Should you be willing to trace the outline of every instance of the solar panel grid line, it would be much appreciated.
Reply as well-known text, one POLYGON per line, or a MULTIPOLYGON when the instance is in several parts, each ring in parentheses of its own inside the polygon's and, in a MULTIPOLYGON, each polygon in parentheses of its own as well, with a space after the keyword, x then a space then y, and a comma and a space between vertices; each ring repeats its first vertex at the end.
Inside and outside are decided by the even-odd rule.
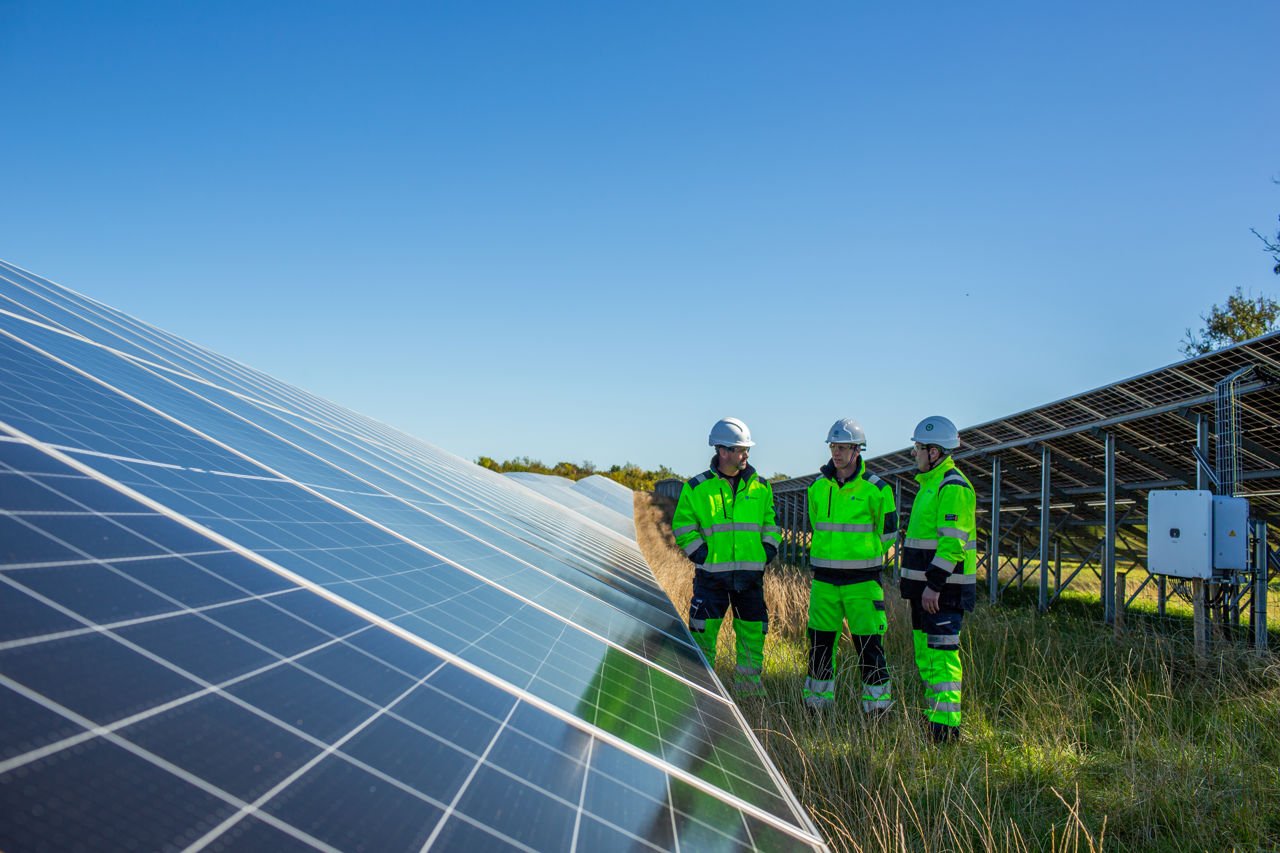
POLYGON ((162 364, 156 360, 156 354, 140 347, 127 340, 120 340, 120 346, 113 346, 90 337, 79 329, 42 314, 37 314, 38 319, 24 317, 0 308, 0 313, 47 330, 71 336, 109 351, 120 357, 178 372, 183 372, 175 365, 162 364))
POLYGON ((309 651, 308 653, 310 653, 309 651))
MULTIPOLYGON (((255 459, 233 447, 179 420, 168 413, 126 392, 122 391, 53 355, 46 353, 38 347, 28 344, 33 349, 60 364, 114 392, 137 405, 213 444, 228 453, 238 457, 253 466, 269 473, 284 482, 288 482, 342 509, 415 547, 477 578, 498 588, 503 588, 482 575, 455 561, 447 559, 420 543, 383 524, 365 516, 346 506, 319 491, 288 476, 255 459)), ((314 458, 354 479, 359 479, 344 471, 333 463, 315 456, 305 449, 286 441, 263 430, 267 434, 305 454, 314 458)), ((556 619, 564 619, 558 613, 509 590, 504 590, 556 619)), ((563 579, 558 578, 529 563, 520 561, 525 565, 559 583, 564 583, 563 579)), ((241 420, 234 413, 228 412, 231 416, 241 420)), ((472 536, 468 531, 460 531, 465 535, 472 536)), ((497 549, 492 543, 486 543, 489 547, 497 549)), ((599 639, 605 639, 596 634, 592 634, 599 639)), ((252 423, 248 425, 261 429, 252 423)), ((508 554, 513 560, 517 558, 508 554)), ((209 404, 218 407, 216 403, 209 404)), ((601 602, 607 606, 608 602, 601 602)), ((585 632, 586 628, 579 628, 585 632)))
MULTIPOLYGON (((46 706, 51 706, 60 714, 91 730, 95 738, 105 740, 155 766, 182 781, 234 806, 245 804, 233 795, 214 786, 206 780, 169 761, 142 748, 113 731, 94 725, 92 721, 79 715, 70 709, 51 703, 47 698, 28 690, 22 685, 0 675, 1 684, 46 706)), ((295 827, 265 814, 258 814, 259 818, 267 821, 300 841, 323 850, 336 850, 311 837, 295 827)))
MULTIPOLYGON (((117 720, 108 726, 101 726, 86 720, 72 710, 64 707, 12 680, 0 674, 0 683, 29 698, 83 725, 88 723, 91 730, 87 735, 94 737, 105 737, 147 718, 152 717, 178 706, 195 700, 203 694, 216 691, 228 699, 243 706, 248 711, 263 716, 273 723, 317 744, 332 753, 334 745, 329 745, 315 739, 306 733, 292 727, 283 721, 263 714, 261 710, 225 692, 225 688, 235 683, 253 677, 255 673, 251 672, 235 678, 221 685, 212 685, 204 682, 192 673, 178 670, 186 677, 199 684, 203 684, 202 690, 158 706, 153 707, 142 713, 117 720)), ((78 736, 56 744, 51 744, 26 755, 16 757, 0 764, 0 773, 6 772, 63 749, 70 748, 88 738, 84 736, 78 736)), ((173 668, 171 663, 162 657, 129 642, 103 626, 88 624, 99 632, 109 634, 113 640, 120 643, 166 667, 173 668)), ((130 751, 172 772, 174 766, 144 750, 135 749, 130 746, 130 751)), ((47 604, 66 612, 74 618, 80 618, 77 614, 62 607, 57 603, 27 589, 27 594, 42 600, 47 604)), ((290 659, 271 664, 272 667, 291 662, 313 653, 317 649, 308 649, 297 654, 290 659)), ((235 796, 212 786, 205 789, 226 799, 235 800, 235 796)), ((191 775, 184 771, 174 774, 190 782, 191 775)), ((402 787, 401 783, 388 776, 387 781, 402 787)), ((369 772, 384 776, 374 768, 364 767, 369 772)), ((132 742, 115 740, 120 745, 132 742)), ((278 824, 279 828, 283 828, 285 824, 278 824)), ((335 643, 343 638, 335 638, 335 643)), ((296 779, 300 773, 291 777, 296 779)), ((341 686, 334 684, 335 688, 341 686)), ((360 631, 366 630, 367 626, 360 631)))
MULTIPOLYGON (((510 723, 519 705, 513 705, 497 730, 493 735, 487 747, 460 786, 451 801, 444 806, 444 812, 420 849, 424 853, 431 848, 450 819, 457 815, 463 819, 470 821, 468 817, 457 813, 458 806, 487 759, 492 752, 502 733, 510 723)), ((515 842, 521 849, 534 850, 525 845, 515 842)), ((489 830, 485 825, 476 824, 481 830, 489 830)))
MULTIPOLYGON (((590 779, 590 774, 584 772, 579 790, 577 806, 571 840, 569 847, 570 851, 577 851, 579 836, 581 831, 582 817, 586 807, 587 790, 590 779)), ((588 745, 587 752, 584 758, 584 762, 587 767, 591 766, 596 743, 593 738, 588 745)))
POLYGON ((97 339, 77 332, 81 336, 128 356, 137 357, 131 350, 141 354, 144 360, 152 361, 156 359, 169 362, 170 368, 185 373, 189 372, 169 357, 174 356, 190 365, 194 364, 173 348, 165 344, 163 335, 157 334, 159 330, 135 322, 131 324, 120 319, 128 317, 92 299, 62 287, 63 292, 53 291, 33 275, 23 273, 28 282, 26 286, 10 279, 15 285, 63 313, 71 316, 97 329, 120 343, 124 348, 110 346, 97 339), (79 311, 74 310, 67 297, 68 293, 80 299, 79 311), (121 333, 129 331, 131 325, 136 330, 133 338, 121 333), (109 328, 100 321, 111 322, 116 328, 109 328), (92 309, 92 315, 83 313, 84 309, 92 309), (151 343, 151 347, 144 346, 143 341, 151 343))
MULTIPOLYGON (((372 715, 331 744, 326 744, 320 752, 250 804, 243 805, 237 813, 227 818, 219 825, 191 844, 188 849, 194 851, 203 849, 229 830, 234 824, 251 814, 261 820, 268 815, 262 809, 266 803, 325 759, 337 753, 339 748, 367 728, 393 706, 423 685, 430 676, 424 676, 385 707, 377 709, 372 715)), ((425 797, 427 796, 368 766, 361 768, 383 776, 387 782, 401 788, 412 796, 425 797)), ((335 849, 326 844, 316 841, 325 849, 335 849)), ((351 760, 347 755, 342 758, 351 760)))
MULTIPOLYGON (((332 644, 345 641, 355 634, 371 628, 368 624, 345 636, 331 636, 330 640, 287 657, 280 657, 276 651, 224 624, 215 623, 220 629, 277 657, 276 661, 218 684, 205 683, 198 675, 174 667, 171 662, 132 644, 117 635, 120 629, 176 616, 191 615, 199 617, 215 610, 240 604, 243 600, 221 602, 201 608, 190 608, 170 596, 131 577, 120 576, 171 602, 178 609, 156 616, 110 623, 91 622, 72 610, 15 580, 6 568, 7 573, 0 573, 0 581, 18 588, 26 595, 84 624, 86 631, 108 634, 118 642, 197 683, 204 684, 204 689, 134 716, 117 721, 107 728, 113 729, 127 726, 167 709, 190 701, 211 690, 223 691, 227 687, 246 680, 278 665, 293 663, 332 644)), ((59 632, 16 642, 0 643, 0 650, 41 642, 49 642, 81 632, 59 632)), ((249 600, 270 602, 270 598, 294 592, 295 588, 253 596, 249 600)), ((362 698, 319 673, 311 672, 314 676, 358 699, 362 698)), ((0 764, 0 772, 4 772, 29 761, 14 758, 0 764)), ((114 572, 117 568, 106 561, 93 561, 114 572)), ((288 727, 283 721, 274 720, 279 726, 288 727)), ((283 614, 295 618, 294 614, 281 610, 283 614)), ((258 710, 246 705, 247 709, 258 714, 258 710)), ((324 634, 325 629, 312 625, 324 634)), ((69 548, 75 548, 68 543, 62 543, 69 548)))
MULTIPOLYGON (((618 738, 607 732, 589 726, 577 717, 540 698, 493 676, 487 671, 377 616, 353 605, 340 596, 329 594, 323 589, 230 540, 226 540, 214 531, 206 530, 183 516, 171 513, 166 507, 127 487, 110 481, 90 466, 80 464, 73 457, 50 450, 44 450, 89 477, 100 480, 165 515, 286 578, 298 586, 318 594, 330 601, 411 642, 532 705, 596 736, 638 759, 654 766, 696 788, 790 834, 795 834, 795 828, 767 812, 727 791, 705 782, 698 777, 618 738)), ((32 446, 39 447, 39 441, 25 437, 32 446)), ((11 429, 0 421, 0 427, 11 429)), ((805 839, 813 844, 812 837, 805 839)))
MULTIPOLYGON (((228 607, 234 607, 252 601, 268 601, 273 597, 287 594, 287 589, 194 607, 188 607, 165 613, 93 624, 80 629, 70 629, 16 639, 0 641, 0 651, 81 636, 99 629, 113 631, 157 622, 183 615, 204 615, 228 607)), ((31 568, 46 568, 70 565, 100 565, 114 571, 114 566, 102 560, 87 559, 74 563, 47 563, 22 566, 0 566, 0 582, 8 583, 29 596, 49 606, 53 606, 48 599, 12 578, 19 571, 31 568)), ((248 642, 260 645, 250 639, 233 631, 228 632, 248 642)), ((145 589, 158 595, 163 594, 144 584, 140 584, 145 589)), ((4 765, 0 765, 1 773, 4 765)))
MULTIPOLYGON (((393 476, 397 476, 398 479, 403 479, 401 475, 394 473, 394 471, 388 471, 388 474, 393 476)), ((252 406, 253 405, 257 405, 257 401, 252 401, 248 400, 245 402, 250 402, 252 406)), ((326 441, 327 443, 330 439, 325 439, 322 437, 317 437, 317 439, 321 439, 321 441, 326 441)), ((477 517, 473 514, 469 514, 473 516, 471 517, 476 517, 477 520, 480 520, 478 515, 477 517)), ((284 414, 285 413, 281 410, 275 410, 280 412, 280 414, 284 414)), ((413 484, 408 484, 412 487, 413 484)), ((343 448, 339 448, 340 451, 343 448)), ((388 470, 386 469, 380 469, 383 470, 388 470)), ((348 451, 346 452, 350 452, 352 451, 348 451)), ((331 443, 333 442, 328 442, 331 443)))

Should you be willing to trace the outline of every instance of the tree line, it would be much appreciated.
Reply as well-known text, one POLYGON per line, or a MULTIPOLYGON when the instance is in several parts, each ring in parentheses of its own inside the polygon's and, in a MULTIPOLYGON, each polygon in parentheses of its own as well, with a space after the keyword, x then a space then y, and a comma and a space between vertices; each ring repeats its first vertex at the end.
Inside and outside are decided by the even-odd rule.
POLYGON ((622 465, 614 465, 606 469, 599 469, 589 461, 578 463, 562 461, 550 466, 525 456, 499 462, 488 456, 482 456, 474 461, 482 467, 501 473, 526 472, 563 477, 575 481, 594 475, 607 477, 631 489, 641 491, 652 491, 658 480, 670 478, 684 479, 667 467, 661 466, 655 470, 647 470, 629 462, 622 465))

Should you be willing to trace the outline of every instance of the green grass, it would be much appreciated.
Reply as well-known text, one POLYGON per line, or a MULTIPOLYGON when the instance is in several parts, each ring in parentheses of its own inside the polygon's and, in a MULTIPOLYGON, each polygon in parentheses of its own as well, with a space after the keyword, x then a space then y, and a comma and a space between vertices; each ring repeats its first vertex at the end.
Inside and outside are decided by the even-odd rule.
MULTIPOLYGON (((842 666, 837 712, 814 721, 802 710, 800 693, 807 653, 803 636, 790 625, 771 634, 766 651, 767 699, 743 702, 744 714, 835 850, 1280 850, 1280 665, 1272 658, 1229 647, 1216 649, 1211 662, 1196 666, 1189 637, 1169 636, 1140 623, 1118 640, 1099 618, 1096 601, 1065 599, 1045 616, 1021 600, 979 610, 967 618, 962 638, 965 679, 963 739, 941 749, 927 742, 919 725, 921 694, 910 652, 909 620, 904 602, 891 602, 887 646, 898 702, 891 717, 867 723, 856 706, 856 666, 842 666)), ((848 640, 841 645, 842 661, 854 661, 848 640)))
MULTIPOLYGON (((834 851, 1128 851, 1280 850, 1280 658, 1215 638, 1206 662, 1195 662, 1189 602, 1171 595, 1164 616, 1156 614, 1155 590, 1149 585, 1125 613, 1127 630, 1119 639, 1103 620, 1095 576, 1085 571, 1044 616, 1036 612, 1038 578, 1005 591, 999 605, 980 603, 961 631, 966 687, 961 741, 941 748, 929 744, 920 726, 921 692, 911 653, 908 610, 888 581, 889 632, 885 642, 898 702, 892 716, 869 724, 859 713, 851 643, 842 641, 837 712, 813 721, 801 707, 807 656, 805 633, 808 574, 791 568, 770 567, 765 580, 772 627, 766 644, 764 700, 743 700, 742 711, 834 851)), ((682 613, 689 602, 691 570, 669 535, 669 513, 638 498, 637 533, 646 558, 682 613)), ((732 642, 721 635, 718 670, 728 676, 732 642)), ((1277 648, 1278 606, 1269 615, 1271 648, 1277 648)), ((1144 575, 1133 572, 1127 586, 1131 594, 1144 575)))

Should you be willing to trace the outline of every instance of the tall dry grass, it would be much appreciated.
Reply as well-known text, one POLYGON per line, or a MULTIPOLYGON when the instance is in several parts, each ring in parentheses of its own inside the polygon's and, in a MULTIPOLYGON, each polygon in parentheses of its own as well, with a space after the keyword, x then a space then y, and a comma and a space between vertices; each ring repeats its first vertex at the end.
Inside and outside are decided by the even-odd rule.
MULTIPOLYGON (((913 663, 907 607, 889 592, 887 649, 898 704, 889 718, 868 722, 856 707, 856 667, 843 667, 837 680, 838 712, 813 720, 802 709, 801 688, 806 668, 807 577, 791 567, 770 567, 765 580, 772 625, 766 644, 765 699, 743 701, 742 711, 770 755, 835 851, 923 851, 1280 850, 1280 661, 1228 646, 1208 664, 1196 664, 1187 635, 1168 635, 1156 622, 1140 625, 1118 641, 1098 617, 1096 602, 1063 600, 1047 616, 1036 613, 1031 590, 1021 602, 1015 589, 1006 594, 1009 606, 980 606, 966 621, 961 647, 965 662, 965 719, 961 742, 939 749, 928 742, 919 724, 921 693, 913 663)), ((670 505, 638 494, 635 513, 640 548, 680 612, 687 611, 693 571, 670 537, 670 505)), ((717 669, 729 671, 732 636, 721 639, 717 669)), ((843 661, 855 659, 847 636, 840 647, 843 661)))

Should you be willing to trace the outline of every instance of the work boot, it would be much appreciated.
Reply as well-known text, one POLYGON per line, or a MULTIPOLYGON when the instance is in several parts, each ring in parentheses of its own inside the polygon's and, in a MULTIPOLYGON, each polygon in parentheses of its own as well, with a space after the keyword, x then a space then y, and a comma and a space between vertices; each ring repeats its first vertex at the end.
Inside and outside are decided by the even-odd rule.
POLYGON ((931 741, 936 744, 946 744, 954 741, 958 741, 959 735, 959 727, 940 724, 935 722, 928 721, 928 730, 931 741))

